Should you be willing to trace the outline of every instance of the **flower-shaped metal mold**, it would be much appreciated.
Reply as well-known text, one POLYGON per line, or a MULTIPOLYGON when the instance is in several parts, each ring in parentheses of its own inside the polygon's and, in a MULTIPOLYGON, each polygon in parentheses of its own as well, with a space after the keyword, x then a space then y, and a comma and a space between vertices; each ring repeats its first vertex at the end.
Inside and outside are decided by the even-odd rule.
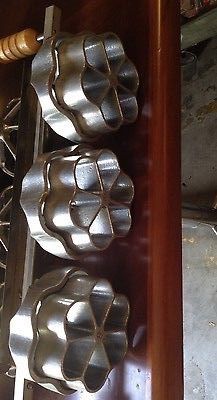
POLYGON ((80 145, 40 156, 23 180, 21 203, 29 224, 31 234, 45 250, 59 257, 76 259, 83 257, 89 252, 103 250, 107 248, 115 237, 123 237, 128 233, 131 223, 130 205, 132 201, 134 192, 133 184, 130 178, 121 171, 116 156, 109 149, 95 150, 80 145))
POLYGON ((28 373, 24 376, 29 379, 29 376, 38 383, 64 394, 69 394, 72 390, 85 389, 89 392, 96 392, 102 387, 109 373, 125 356, 127 349, 127 343, 126 326, 129 315, 129 304, 126 296, 115 294, 110 284, 107 280, 90 277, 85 272, 70 268, 61 272, 61 283, 52 286, 54 282, 58 282, 56 275, 60 274, 58 270, 45 275, 34 287, 30 289, 24 302, 11 322, 10 343, 11 353, 18 368, 20 364, 28 366, 28 373), (20 332, 19 324, 24 315, 31 327, 31 341, 20 332), (49 282, 53 283, 45 289, 45 285, 49 282), (44 289, 40 291, 41 282, 44 289))
POLYGON ((78 35, 60 34, 47 40, 43 45, 35 57, 32 66, 32 82, 41 103, 43 116, 46 121, 56 133, 70 140, 78 142, 95 140, 100 135, 118 130, 122 124, 134 122, 137 118, 138 110, 136 95, 139 83, 138 74, 134 65, 126 55, 121 42, 117 35, 113 33, 107 33, 99 35, 92 33, 83 33, 78 35))

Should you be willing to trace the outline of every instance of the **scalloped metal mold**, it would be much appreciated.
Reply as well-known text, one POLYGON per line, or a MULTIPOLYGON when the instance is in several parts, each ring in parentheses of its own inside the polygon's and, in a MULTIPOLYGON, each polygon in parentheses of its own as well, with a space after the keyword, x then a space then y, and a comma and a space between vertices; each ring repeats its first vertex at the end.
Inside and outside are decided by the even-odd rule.
POLYGON ((118 161, 114 153, 106 149, 96 150, 80 145, 39 156, 23 180, 21 199, 21 205, 26 215, 32 237, 40 244, 43 249, 59 257, 78 259, 94 251, 100 251, 106 249, 116 237, 124 237, 129 231, 131 224, 130 206, 134 193, 134 188, 131 179, 121 171, 118 161))
POLYGON ((129 304, 125 295, 115 294, 110 284, 107 280, 90 277, 87 273, 78 269, 69 267, 63 269, 50 272, 38 280, 30 287, 20 308, 12 319, 10 325, 10 349, 17 368, 21 368, 26 379, 30 379, 49 389, 64 394, 69 394, 78 389, 85 389, 89 392, 96 392, 103 386, 110 372, 124 357, 127 351, 127 343, 126 326, 129 315, 129 304), (25 324, 25 331, 19 328, 25 324))
POLYGON ((58 134, 74 142, 89 142, 97 139, 100 135, 118 130, 122 124, 133 123, 137 119, 138 109, 136 95, 139 83, 138 73, 134 65, 127 57, 122 44, 117 35, 111 32, 99 35, 89 32, 75 35, 61 33, 46 40, 37 53, 32 64, 32 75, 31 82, 35 89, 41 104, 43 117, 53 130, 58 134))

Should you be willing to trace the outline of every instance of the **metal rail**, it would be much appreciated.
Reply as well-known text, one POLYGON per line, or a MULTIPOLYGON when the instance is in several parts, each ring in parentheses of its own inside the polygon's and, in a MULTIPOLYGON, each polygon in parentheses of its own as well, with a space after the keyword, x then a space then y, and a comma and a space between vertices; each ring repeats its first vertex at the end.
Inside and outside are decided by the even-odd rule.
MULTIPOLYGON (((15 168, 11 218, 11 225, 9 241, 9 248, 7 261, 5 290, 2 314, 2 331, 1 335, 2 349, 2 356, 0 360, 0 368, 2 372, 8 372, 10 376, 10 371, 14 371, 13 364, 8 346, 10 320, 17 310, 35 276, 35 261, 37 245, 30 235, 26 220, 20 206, 20 198, 22 182, 24 176, 38 155, 43 152, 44 148, 46 128, 45 124, 41 116, 41 108, 36 95, 33 89, 29 84, 30 80, 31 62, 26 60, 24 64, 20 115, 17 142, 17 158, 15 168)), ((51 6, 46 8, 43 37, 44 41, 58 31, 60 26, 61 12, 56 6, 51 6)), ((32 384, 25 381, 21 370, 16 372, 14 396, 14 400, 29 400, 33 398, 32 384)))
MULTIPOLYGON (((27 229, 26 245, 26 249, 24 267, 23 281, 22 292, 22 300, 25 298, 27 291, 33 280, 36 243, 31 237, 30 234, 29 229, 27 229)), ((45 40, 51 36, 55 33, 59 31, 60 25, 61 13, 60 9, 55 6, 46 7, 44 27, 43 40, 45 40)), ((42 118, 41 111, 41 107, 38 101, 37 103, 37 107, 35 127, 34 143, 33 154, 33 163, 39 154, 43 153, 44 144, 45 136, 45 124, 42 118)), ((21 370, 17 370, 16 374, 14 396, 14 400, 31 400, 33 397, 33 393, 32 386, 27 383, 24 378, 21 370)))

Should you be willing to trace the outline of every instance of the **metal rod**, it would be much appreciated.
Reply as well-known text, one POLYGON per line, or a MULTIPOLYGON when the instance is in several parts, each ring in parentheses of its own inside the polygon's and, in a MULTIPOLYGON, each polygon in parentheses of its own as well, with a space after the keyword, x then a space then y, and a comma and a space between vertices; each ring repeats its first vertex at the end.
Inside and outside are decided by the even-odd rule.
POLYGON ((0 221, 0 226, 10 226, 10 222, 8 221, 0 221))
MULTIPOLYGON (((8 122, 9 121, 16 115, 20 108, 21 101, 19 97, 18 99, 14 99, 13 101, 14 105, 7 114, 4 119, 4 123, 7 124, 8 122)), ((11 101, 9 104, 10 107, 11 103, 11 101)))
MULTIPOLYGON (((35 249, 36 245, 34 240, 31 238, 29 230, 27 231, 26 250, 24 268, 23 282, 22 291, 22 298, 23 300, 29 287, 32 283, 34 270, 34 263, 35 249)), ((55 6, 46 7, 43 40, 45 40, 51 36, 59 30, 60 26, 61 13, 60 9, 55 6)), ((38 154, 43 153, 45 131, 44 122, 41 115, 41 107, 38 101, 37 107, 35 135, 33 154, 33 161, 37 158, 38 154)), ((29 400, 33 398, 33 391, 28 385, 23 376, 22 371, 17 370, 16 374, 14 396, 14 400, 29 400)))
POLYGON ((39 43, 43 42, 44 38, 44 34, 42 33, 40 34, 38 34, 36 38, 36 39, 39 43))
MULTIPOLYGON (((12 199, 9 199, 5 205, 4 205, 0 211, 0 218, 4 218, 5 215, 8 211, 11 205, 12 199)), ((2 220, 1 223, 3 222, 2 220)))

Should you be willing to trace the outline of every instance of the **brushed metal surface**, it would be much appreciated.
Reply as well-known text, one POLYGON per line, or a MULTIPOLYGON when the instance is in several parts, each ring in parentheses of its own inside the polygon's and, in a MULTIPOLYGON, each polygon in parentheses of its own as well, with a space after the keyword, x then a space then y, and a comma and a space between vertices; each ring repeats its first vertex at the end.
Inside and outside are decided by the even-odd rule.
POLYGON ((136 68, 126 55, 121 42, 117 35, 113 33, 107 33, 99 35, 88 33, 75 35, 60 33, 45 41, 36 55, 32 64, 32 75, 31 82, 35 89, 42 107, 42 113, 45 120, 56 133, 74 142, 89 142, 97 139, 100 135, 118 130, 124 124, 133 122, 137 119, 138 109, 136 97, 139 80, 136 68))
POLYGON ((26 215, 32 237, 36 239, 43 249, 59 257, 77 259, 83 257, 91 252, 105 250, 111 243, 115 237, 125 237, 129 230, 131 225, 130 205, 134 194, 134 188, 131 179, 121 171, 118 161, 114 153, 108 149, 97 150, 79 145, 40 156, 27 173, 23 181, 21 199, 21 204, 26 215))
POLYGON ((103 386, 112 368, 124 358, 127 348, 126 324, 129 316, 129 303, 124 295, 115 294, 109 282, 105 279, 93 278, 85 272, 73 267, 67 267, 47 273, 30 287, 24 300, 18 311, 11 321, 10 326, 10 349, 17 368, 22 368, 23 374, 26 379, 30 379, 51 390, 64 394, 69 394, 78 389, 85 389, 89 392, 96 392, 103 386), (25 331, 19 328, 25 325, 25 331))

